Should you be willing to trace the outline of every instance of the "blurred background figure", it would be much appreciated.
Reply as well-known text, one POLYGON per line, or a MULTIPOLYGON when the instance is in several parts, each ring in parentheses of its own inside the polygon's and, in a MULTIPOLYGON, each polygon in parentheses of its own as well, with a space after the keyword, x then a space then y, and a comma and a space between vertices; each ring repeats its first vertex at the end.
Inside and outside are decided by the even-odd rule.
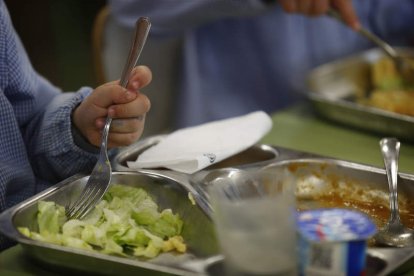
MULTIPOLYGON (((145 48, 140 56, 139 63, 149 66, 154 73, 151 85, 142 90, 151 98, 151 110, 146 116, 146 126, 144 132, 144 136, 149 136, 171 131, 174 124, 175 113, 177 112, 176 104, 178 93, 179 77, 181 73, 180 65, 182 57, 181 52, 183 39, 181 35, 159 34, 152 34, 152 27, 145 48)), ((120 24, 113 15, 107 5, 102 8, 98 13, 95 19, 92 32, 93 42, 93 47, 94 67, 98 82, 104 82, 113 78, 118 78, 121 71, 124 65, 132 35, 134 22, 127 26, 120 24)), ((137 15, 135 21, 138 17, 146 15, 137 15)))
MULTIPOLYGON (((351 27, 357 28, 359 23, 371 30, 392 44, 397 46, 410 45, 414 36, 414 1, 406 0, 295 0, 278 1, 266 0, 213 0, 181 1, 159 0, 108 0, 109 8, 108 14, 112 23, 118 30, 131 31, 136 18, 140 16, 147 16, 151 18, 152 26, 150 41, 164 45, 164 49, 155 47, 147 58, 163 67, 161 78, 157 80, 157 67, 149 62, 154 74, 153 85, 158 82, 163 92, 151 98, 151 92, 147 93, 153 103, 151 113, 157 112, 158 106, 157 101, 164 102, 163 113, 165 126, 172 129, 243 114, 258 109, 271 113, 304 99, 306 91, 306 76, 310 69, 318 65, 373 47, 371 43, 348 27, 324 15, 328 7, 341 11, 351 27), (352 15, 352 6, 355 10, 357 17, 352 15), (169 41, 169 46, 161 41, 169 41)), ((118 50, 125 46, 121 39, 111 39, 116 34, 113 30, 105 43, 118 44, 118 50)), ((106 55, 107 62, 114 64, 119 55, 106 55)), ((107 49, 116 49, 116 46, 105 45, 107 49)), ((150 48, 149 43, 144 52, 150 48)))
MULTIPOLYGON (((135 19, 140 16, 150 16, 152 23, 150 35, 139 62, 150 67, 153 72, 153 82, 142 91, 151 99, 151 109, 147 116, 144 136, 170 131, 176 128, 244 113, 256 109, 263 109, 269 112, 275 111, 305 98, 305 78, 310 69, 316 66, 374 46, 368 41, 340 23, 326 16, 307 16, 286 12, 286 3, 314 2, 334 4, 331 0, 282 0, 199 0, 195 1, 143 0, 122 0, 116 1, 94 0, 40 0, 36 1, 6 0, 15 26, 20 35, 35 68, 54 83, 65 90, 73 90, 82 85, 95 86, 103 82, 119 78, 126 58, 135 19), (93 35, 93 48, 91 52, 91 35, 93 35)), ((361 24, 396 46, 412 45, 414 12, 414 2, 410 0, 336 0, 340 2, 352 2, 361 24)), ((297 5, 297 11, 306 10, 306 6, 297 5)))

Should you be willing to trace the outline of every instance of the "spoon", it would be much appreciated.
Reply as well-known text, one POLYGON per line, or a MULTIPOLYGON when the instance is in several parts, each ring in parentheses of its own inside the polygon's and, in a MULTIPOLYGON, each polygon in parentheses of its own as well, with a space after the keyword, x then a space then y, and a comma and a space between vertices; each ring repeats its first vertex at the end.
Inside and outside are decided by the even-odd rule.
MULTIPOLYGON (((412 84, 414 81, 414 61, 409 58, 397 53, 397 52, 393 47, 370 31, 363 27, 361 27, 356 31, 368 39, 382 49, 393 61, 395 65, 397 70, 405 81, 412 84)), ((326 14, 334 18, 348 26, 344 21, 339 13, 331 9, 326 14)))
POLYGON ((414 246, 414 231, 404 226, 401 222, 399 214, 397 186, 398 168, 398 162, 400 143, 396 138, 383 138, 380 142, 380 146, 384 161, 389 187, 390 195, 389 193, 390 207, 390 217, 388 222, 374 237, 374 241, 376 245, 380 245, 394 247, 405 247, 414 246))

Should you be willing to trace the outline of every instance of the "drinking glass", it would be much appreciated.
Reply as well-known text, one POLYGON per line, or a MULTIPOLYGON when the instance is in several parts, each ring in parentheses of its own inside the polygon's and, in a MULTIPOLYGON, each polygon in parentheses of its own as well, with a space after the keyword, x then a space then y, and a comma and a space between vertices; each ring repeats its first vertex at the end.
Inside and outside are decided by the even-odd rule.
POLYGON ((297 260, 295 216, 295 177, 287 170, 273 166, 261 170, 237 171, 230 177, 224 177, 216 180, 209 186, 208 191, 213 209, 213 220, 215 224, 217 235, 224 258, 226 275, 297 275, 297 260))

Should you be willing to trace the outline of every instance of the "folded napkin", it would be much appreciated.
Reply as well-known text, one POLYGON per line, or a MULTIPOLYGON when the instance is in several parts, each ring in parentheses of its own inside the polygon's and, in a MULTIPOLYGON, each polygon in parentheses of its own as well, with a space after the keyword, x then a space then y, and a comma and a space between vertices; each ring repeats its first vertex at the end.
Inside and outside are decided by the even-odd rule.
POLYGON ((186 128, 178 130, 168 135, 156 145, 150 148, 139 155, 136 161, 131 161, 127 162, 128 167, 133 169, 146 168, 155 168, 162 167, 181 172, 191 174, 240 152, 250 147, 259 141, 272 127, 272 120, 264 111, 257 111, 242 116, 211 122, 193 127, 186 128))

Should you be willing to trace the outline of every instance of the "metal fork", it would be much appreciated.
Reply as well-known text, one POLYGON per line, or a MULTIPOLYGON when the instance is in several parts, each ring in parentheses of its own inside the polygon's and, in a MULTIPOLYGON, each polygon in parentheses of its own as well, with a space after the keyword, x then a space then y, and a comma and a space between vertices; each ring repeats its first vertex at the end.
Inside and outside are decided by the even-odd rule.
MULTIPOLYGON (((107 117, 103 131, 99 158, 87 182, 78 199, 72 203, 69 203, 66 207, 66 214, 69 219, 82 219, 90 211, 94 208, 96 204, 100 201, 110 185, 112 174, 111 164, 110 163, 107 152, 107 140, 110 127, 112 121, 112 117, 107 117)), ((121 77, 120 84, 121 86, 126 87, 132 70, 136 64, 146 41, 151 24, 149 18, 145 17, 142 17, 137 20, 134 37, 132 42, 127 60, 121 77)))

